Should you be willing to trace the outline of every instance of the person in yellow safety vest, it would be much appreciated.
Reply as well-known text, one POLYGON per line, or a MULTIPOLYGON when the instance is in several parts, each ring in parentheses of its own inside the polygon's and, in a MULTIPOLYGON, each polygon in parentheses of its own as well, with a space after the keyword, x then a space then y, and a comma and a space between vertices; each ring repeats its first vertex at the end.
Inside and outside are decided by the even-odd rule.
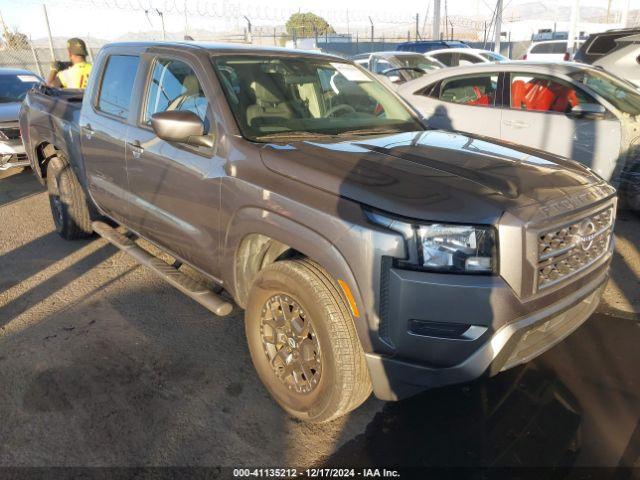
POLYGON ((79 38, 70 38, 67 43, 70 63, 64 62, 53 62, 47 83, 50 87, 65 88, 84 89, 86 88, 92 65, 86 61, 87 54, 87 48, 85 42, 79 38))

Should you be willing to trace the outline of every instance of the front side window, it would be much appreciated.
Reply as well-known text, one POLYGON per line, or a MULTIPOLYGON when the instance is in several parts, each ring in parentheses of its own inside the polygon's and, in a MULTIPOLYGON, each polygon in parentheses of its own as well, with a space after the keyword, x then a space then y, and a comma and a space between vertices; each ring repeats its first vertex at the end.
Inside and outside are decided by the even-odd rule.
POLYGON ((286 138, 296 136, 355 134, 374 131, 414 131, 423 129, 411 113, 398 98, 379 82, 353 64, 338 60, 310 57, 232 55, 213 57, 213 64, 224 91, 225 95, 243 135, 250 140, 265 141, 274 136, 286 138))
POLYGON ((128 118, 132 92, 139 62, 139 57, 135 56, 113 55, 108 58, 102 79, 97 106, 98 110, 111 115, 124 119, 128 118))
POLYGON ((570 75, 575 81, 584 85, 589 89, 606 100, 616 108, 622 112, 633 116, 640 115, 640 95, 633 85, 599 70, 586 69, 570 75))
POLYGON ((484 74, 454 78, 446 81, 441 85, 439 98, 444 101, 459 104, 485 106, 495 106, 498 77, 498 73, 488 73, 484 74))
POLYGON ((596 103, 594 99, 579 89, 574 88, 569 82, 553 77, 534 74, 511 74, 511 108, 519 110, 566 113, 570 112, 572 108, 579 104, 596 103))
POLYGON ((146 124, 150 124, 151 117, 154 113, 169 111, 189 111, 196 114, 205 124, 205 134, 208 133, 210 124, 208 102, 201 85, 192 68, 182 61, 173 59, 158 59, 154 66, 148 90, 146 106, 143 120, 146 124))

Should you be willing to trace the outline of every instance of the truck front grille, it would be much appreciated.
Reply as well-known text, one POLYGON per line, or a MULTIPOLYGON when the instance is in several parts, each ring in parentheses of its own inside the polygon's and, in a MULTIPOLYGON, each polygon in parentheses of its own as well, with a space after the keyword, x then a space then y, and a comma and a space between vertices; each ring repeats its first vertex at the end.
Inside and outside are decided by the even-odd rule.
POLYGON ((573 222, 539 233, 538 239, 537 288, 541 290, 566 280, 593 264, 607 252, 612 234, 612 228, 615 216, 615 211, 613 205, 573 222))

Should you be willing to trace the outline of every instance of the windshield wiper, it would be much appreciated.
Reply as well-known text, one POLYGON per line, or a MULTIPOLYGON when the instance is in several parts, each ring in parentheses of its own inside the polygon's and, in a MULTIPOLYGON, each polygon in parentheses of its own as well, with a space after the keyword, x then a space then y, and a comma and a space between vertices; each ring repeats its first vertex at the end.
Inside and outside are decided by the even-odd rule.
POLYGON ((304 138, 322 137, 326 137, 331 138, 335 136, 330 134, 325 133, 305 131, 288 131, 286 132, 280 132, 269 134, 261 135, 254 138, 259 141, 264 140, 276 140, 280 139, 285 140, 292 140, 304 138))
POLYGON ((404 131, 399 129, 389 128, 364 128, 358 129, 349 130, 341 132, 338 136, 366 135, 385 134, 391 134, 400 133, 404 131))

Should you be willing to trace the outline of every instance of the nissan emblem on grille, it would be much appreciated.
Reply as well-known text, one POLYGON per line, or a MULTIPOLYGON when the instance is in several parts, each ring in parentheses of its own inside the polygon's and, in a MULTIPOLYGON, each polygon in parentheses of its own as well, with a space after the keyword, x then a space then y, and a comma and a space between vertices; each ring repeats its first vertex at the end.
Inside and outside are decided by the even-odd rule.
POLYGON ((539 290, 548 287, 566 279, 589 267, 605 254, 609 246, 614 215, 613 206, 574 222, 555 229, 548 230, 540 234, 538 238, 538 254, 537 283, 539 290))

